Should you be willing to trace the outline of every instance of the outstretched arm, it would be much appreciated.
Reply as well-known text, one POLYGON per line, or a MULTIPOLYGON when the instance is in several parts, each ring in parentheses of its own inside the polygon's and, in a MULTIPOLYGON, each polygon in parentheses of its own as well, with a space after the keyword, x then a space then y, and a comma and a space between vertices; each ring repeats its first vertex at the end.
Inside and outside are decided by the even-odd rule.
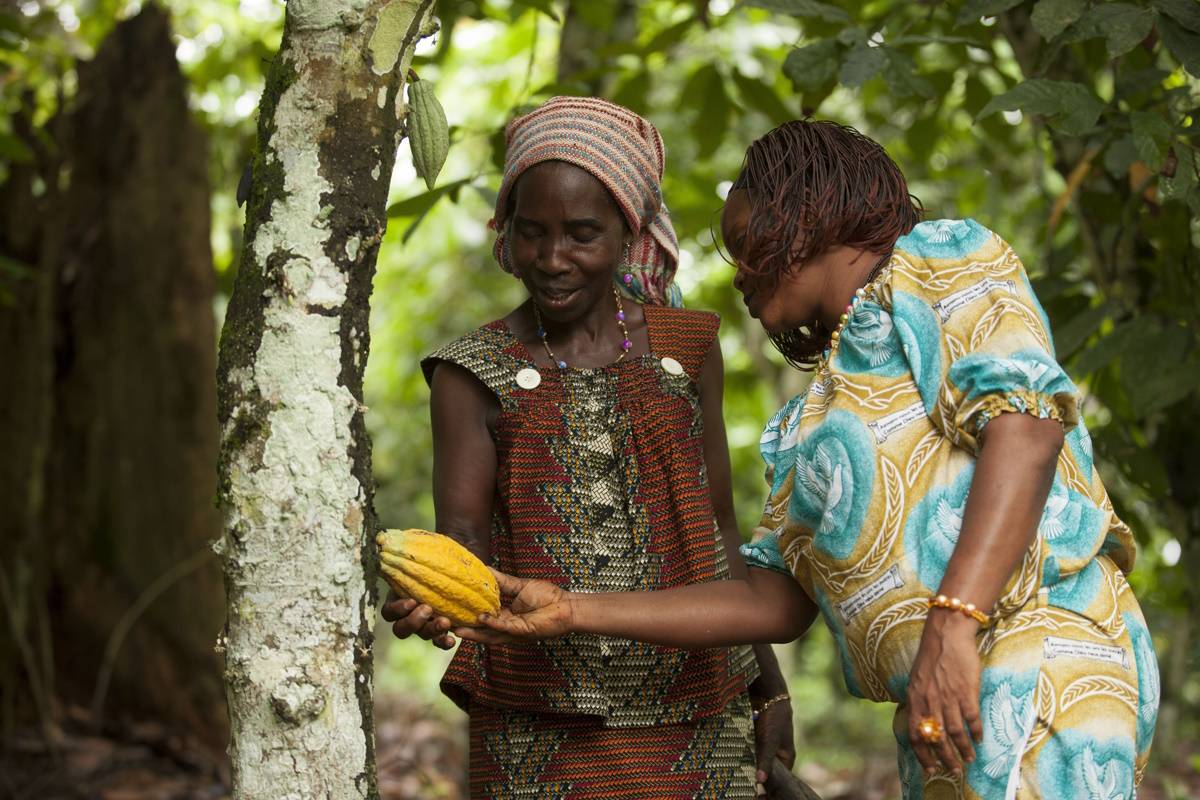
POLYGON ((513 599, 498 615, 480 617, 486 627, 454 629, 463 638, 492 643, 548 639, 574 632, 592 633, 687 649, 698 649, 745 644, 792 641, 806 631, 817 615, 817 607, 792 578, 766 570, 752 569, 747 579, 695 584, 661 591, 589 594, 568 592, 551 583, 496 573, 503 594, 513 599))
MULTIPOLYGON (((703 364, 699 384, 704 436, 704 454, 710 495, 731 575, 734 579, 746 579, 748 570, 738 548, 742 541, 734 507, 730 458, 722 408, 724 379, 723 364, 719 338, 715 338, 703 364)), ((795 761, 795 751, 792 707, 787 695, 789 690, 770 643, 760 643, 752 646, 760 675, 747 687, 756 707, 762 709, 754 719, 758 783, 764 783, 769 779, 772 759, 779 758, 789 770, 795 761)))

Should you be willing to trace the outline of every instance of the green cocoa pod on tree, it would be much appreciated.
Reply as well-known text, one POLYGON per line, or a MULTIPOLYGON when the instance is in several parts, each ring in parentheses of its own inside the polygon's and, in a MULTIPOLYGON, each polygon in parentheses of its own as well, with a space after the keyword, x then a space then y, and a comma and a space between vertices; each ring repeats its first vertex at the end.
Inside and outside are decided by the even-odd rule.
POLYGON ((417 174, 423 178, 428 188, 432 189, 447 156, 450 141, 447 121, 444 111, 429 82, 419 80, 415 73, 410 72, 411 81, 408 87, 409 106, 407 128, 410 149, 417 174))

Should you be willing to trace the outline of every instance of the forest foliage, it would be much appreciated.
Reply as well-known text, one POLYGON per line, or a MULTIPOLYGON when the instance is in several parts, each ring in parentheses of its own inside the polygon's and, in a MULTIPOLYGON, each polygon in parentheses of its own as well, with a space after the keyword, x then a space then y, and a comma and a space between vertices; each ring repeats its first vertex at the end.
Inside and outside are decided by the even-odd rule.
MULTIPOLYGON (((452 129, 449 159, 432 191, 417 176, 402 144, 373 298, 372 343, 366 386, 381 521, 394 527, 432 524, 427 392, 417 365, 420 357, 453 337, 505 313, 522 299, 521 287, 493 265, 488 221, 503 159, 503 125, 510 117, 555 94, 597 93, 633 108, 659 126, 669 147, 664 193, 681 241, 680 282, 687 305, 720 311, 726 368, 726 415, 743 533, 755 522, 764 496, 757 442, 762 423, 807 380, 780 360, 729 288, 732 272, 714 241, 716 215, 747 144, 782 120, 809 115, 851 124, 882 143, 905 171, 929 218, 970 216, 1003 235, 1021 256, 1052 321, 1057 354, 1085 392, 1084 413, 1113 502, 1143 545, 1133 583, 1144 600, 1164 668, 1164 738, 1195 739, 1197 732, 1200 586, 1187 576, 1200 573, 1200 220, 1200 5, 1192 0, 1013 0, 825 2, 818 0, 616 0, 602 3, 553 0, 439 0, 441 33, 421 48, 413 67, 438 92, 452 129)), ((254 114, 267 65, 279 43, 283 6, 275 0, 171 0, 178 57, 192 85, 194 111, 209 134, 218 317, 233 283, 241 226, 236 190, 254 143, 254 114)), ((88 57, 114 20, 137 7, 126 0, 26 0, 0 16, 0 97, 7 119, 24 107, 43 123, 72 90, 73 59, 88 57)), ((880 715, 844 706, 827 644, 818 639, 795 656, 809 711, 798 723, 811 734, 836 717, 852 727, 880 715)), ((0 158, 9 163, 30 157, 27 143, 0 121, 0 158)), ((390 658, 412 672, 433 673, 441 660, 409 648, 390 658)), ((23 264, 0 260, 0 304, 6 283, 22 279, 23 264)))

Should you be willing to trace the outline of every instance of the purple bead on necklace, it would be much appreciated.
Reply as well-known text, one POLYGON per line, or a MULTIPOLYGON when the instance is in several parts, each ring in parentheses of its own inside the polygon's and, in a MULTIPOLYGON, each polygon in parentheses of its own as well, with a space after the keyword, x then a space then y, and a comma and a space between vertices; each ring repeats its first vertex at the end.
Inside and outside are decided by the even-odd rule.
MULTIPOLYGON (((625 315, 620 294, 614 284, 612 288, 617 308, 615 318, 622 335, 621 352, 611 364, 616 364, 622 360, 632 347, 632 343, 625 324, 625 315)), ((533 308, 535 319, 537 336, 541 339, 544 348, 549 358, 561 371, 568 368, 567 362, 557 357, 549 346, 547 335, 538 306, 534 301, 533 308)), ((627 274, 624 279, 627 284, 632 281, 632 276, 627 274)))

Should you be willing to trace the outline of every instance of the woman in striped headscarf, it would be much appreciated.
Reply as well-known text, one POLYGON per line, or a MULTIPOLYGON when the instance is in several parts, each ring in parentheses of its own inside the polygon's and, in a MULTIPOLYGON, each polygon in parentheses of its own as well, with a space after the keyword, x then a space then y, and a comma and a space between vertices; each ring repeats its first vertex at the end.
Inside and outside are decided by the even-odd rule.
MULTIPOLYGON (((729 459, 721 415, 722 369, 715 314, 683 309, 674 278, 679 247, 659 188, 665 162, 662 138, 649 122, 625 108, 593 98, 555 98, 508 125, 505 169, 493 221, 496 260, 527 287, 531 297, 511 313, 446 345, 422 362, 431 390, 436 526, 503 571, 542 578, 574 591, 591 592, 665 588, 746 575, 732 503, 729 459)), ((784 683, 768 647, 686 651, 582 634, 543 644, 484 645, 464 641, 442 681, 443 690, 470 714, 472 797, 544 796, 581 798, 752 797, 777 757, 792 764, 791 711, 784 683), (751 706, 760 708, 756 732, 751 706)), ((418 635, 451 648, 450 622, 411 600, 394 599, 383 609, 397 636, 418 635)))

